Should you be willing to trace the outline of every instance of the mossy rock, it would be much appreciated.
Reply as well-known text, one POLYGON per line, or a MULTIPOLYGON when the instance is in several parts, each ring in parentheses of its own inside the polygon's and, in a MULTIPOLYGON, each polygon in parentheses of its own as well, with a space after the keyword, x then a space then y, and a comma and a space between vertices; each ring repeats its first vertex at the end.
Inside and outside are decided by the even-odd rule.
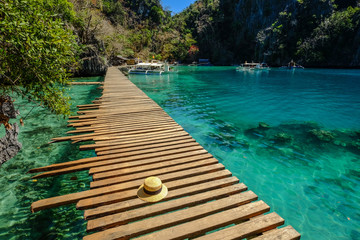
POLYGON ((351 141, 351 146, 357 149, 358 150, 360 150, 360 141, 353 141, 352 143, 351 141))
POLYGON ((259 122, 259 124, 258 128, 264 130, 266 130, 270 129, 270 125, 266 124, 268 123, 263 122, 259 122))
POLYGON ((359 138, 360 140, 360 130, 356 131, 353 132, 356 134, 357 138, 359 138))
POLYGON ((323 130, 315 129, 309 131, 310 135, 314 137, 316 139, 320 141, 328 142, 332 142, 335 138, 334 134, 332 132, 323 130))
POLYGON ((245 130, 245 132, 244 132, 247 137, 255 139, 264 138, 265 136, 264 137, 264 133, 262 130, 261 132, 259 128, 253 128, 245 130))
POLYGON ((273 140, 277 143, 291 143, 293 139, 293 137, 292 136, 286 133, 278 133, 274 136, 273 140))

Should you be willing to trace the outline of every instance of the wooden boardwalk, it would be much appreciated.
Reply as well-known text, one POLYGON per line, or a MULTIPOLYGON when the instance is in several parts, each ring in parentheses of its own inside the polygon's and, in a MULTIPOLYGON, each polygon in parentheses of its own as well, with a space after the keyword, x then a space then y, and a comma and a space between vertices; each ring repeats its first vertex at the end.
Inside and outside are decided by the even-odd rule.
POLYGON ((265 214, 271 209, 265 202, 257 200, 257 196, 235 177, 209 153, 204 149, 154 102, 133 84, 116 68, 109 68, 105 79, 102 97, 91 104, 79 106, 78 116, 70 117, 69 126, 77 128, 69 133, 76 135, 54 138, 53 141, 92 141, 96 143, 80 146, 81 150, 95 149, 97 156, 48 166, 30 170, 29 173, 38 173, 32 178, 41 178, 79 171, 88 170, 93 178, 89 190, 35 201, 31 206, 33 212, 48 208, 75 203, 77 208, 84 211, 84 216, 87 221, 87 231, 91 233, 82 239, 87 240, 114 239, 128 239, 138 237, 139 240, 192 239, 201 239, 216 240, 252 238, 257 240, 270 239, 300 239, 300 234, 290 226, 277 228, 285 223, 283 219, 275 213, 265 214), (159 203, 151 204, 138 199, 136 195, 138 188, 147 176, 158 176, 169 189, 167 197, 159 203))

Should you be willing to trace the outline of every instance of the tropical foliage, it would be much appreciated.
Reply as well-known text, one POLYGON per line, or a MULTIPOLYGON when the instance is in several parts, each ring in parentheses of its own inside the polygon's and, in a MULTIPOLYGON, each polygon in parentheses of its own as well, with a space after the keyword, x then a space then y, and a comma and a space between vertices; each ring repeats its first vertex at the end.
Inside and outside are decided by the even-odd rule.
POLYGON ((67 0, 33 0, 29 1, 23 0, 0 0, 0 62, 1 66, 0 71, 0 89, 3 93, 0 95, 4 95, 10 91, 14 91, 40 103, 58 114, 69 114, 68 98, 65 93, 64 86, 67 82, 69 75, 68 70, 74 66, 76 53, 76 46, 75 37, 72 33, 66 26, 67 22, 74 21, 75 13, 67 0))

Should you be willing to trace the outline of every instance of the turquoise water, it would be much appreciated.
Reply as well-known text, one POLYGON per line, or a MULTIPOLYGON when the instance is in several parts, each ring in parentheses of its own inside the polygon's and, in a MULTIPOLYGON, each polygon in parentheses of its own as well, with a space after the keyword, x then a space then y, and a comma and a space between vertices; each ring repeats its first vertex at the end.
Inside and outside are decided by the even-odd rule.
POLYGON ((332 70, 310 69, 291 71, 273 69, 267 72, 236 72, 234 67, 179 67, 177 73, 160 76, 130 76, 131 80, 161 106, 201 144, 262 199, 270 205, 272 210, 280 214, 285 220, 302 234, 302 239, 326 240, 331 239, 360 239, 360 131, 360 123, 360 70, 332 70), (258 122, 264 122, 271 127, 265 130, 258 127, 258 122))
MULTIPOLYGON (((19 139, 23 147, 17 156, 5 163, 0 168, 0 240, 10 240, 39 239, 43 240, 62 239, 82 239, 86 229, 86 223, 83 218, 83 212, 76 210, 74 205, 42 211, 32 214, 30 208, 31 203, 40 199, 89 189, 90 179, 87 172, 76 173, 32 181, 31 175, 26 173, 30 169, 48 165, 53 163, 74 160, 87 157, 95 156, 94 151, 85 151, 81 152, 77 149, 80 145, 67 142, 52 144, 47 144, 52 137, 65 136, 66 131, 71 130, 66 127, 68 120, 50 113, 45 109, 38 107, 19 98, 16 98, 15 106, 20 109, 21 114, 16 121, 21 117, 25 119, 24 126, 20 128, 19 139)), ((76 112, 76 104, 88 104, 96 97, 102 96, 96 86, 82 85, 69 88, 69 93, 72 98, 72 111, 76 112)), ((76 81, 98 81, 102 78, 79 79, 76 81)), ((0 137, 5 134, 2 130, 0 137)))

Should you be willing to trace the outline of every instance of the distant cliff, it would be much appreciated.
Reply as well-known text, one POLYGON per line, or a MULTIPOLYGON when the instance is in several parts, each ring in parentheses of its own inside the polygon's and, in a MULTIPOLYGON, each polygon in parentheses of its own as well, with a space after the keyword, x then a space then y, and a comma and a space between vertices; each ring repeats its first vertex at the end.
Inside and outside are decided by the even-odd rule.
POLYGON ((194 37, 197 41, 200 50, 199 57, 210 58, 215 64, 223 64, 238 63, 246 61, 263 61, 273 65, 282 65, 293 59, 303 65, 317 67, 360 67, 360 1, 351 0, 216 0, 198 0, 183 12, 174 17, 184 21, 194 37))

